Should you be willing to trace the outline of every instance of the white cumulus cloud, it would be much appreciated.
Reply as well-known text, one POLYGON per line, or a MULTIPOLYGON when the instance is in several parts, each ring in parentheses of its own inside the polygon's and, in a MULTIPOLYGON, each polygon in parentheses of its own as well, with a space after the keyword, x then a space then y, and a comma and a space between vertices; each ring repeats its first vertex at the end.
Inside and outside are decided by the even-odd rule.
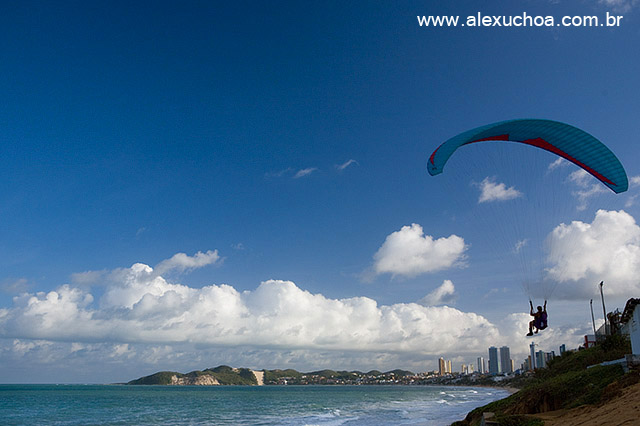
POLYGON ((549 257, 550 267, 547 272, 551 278, 561 283, 556 290, 559 296, 574 298, 593 298, 593 286, 602 279, 607 283, 606 290, 609 295, 630 297, 640 292, 640 228, 633 217, 624 211, 612 211, 598 210, 592 223, 577 221, 557 226, 548 237, 550 250, 549 257))
POLYGON ((426 306, 432 306, 448 304, 455 302, 457 295, 455 291, 455 286, 451 280, 444 280, 441 286, 440 286, 430 293, 423 298, 418 301, 419 304, 426 306))
POLYGON ((179 272, 203 267, 209 265, 221 262, 222 260, 219 255, 217 250, 210 250, 204 253, 200 251, 193 256, 189 256, 184 253, 177 253, 169 259, 164 260, 157 265, 155 269, 157 274, 161 275, 170 271, 175 270, 179 272))
POLYGON ((338 171, 342 171, 344 170, 352 164, 358 165, 360 164, 356 161, 357 160, 351 159, 342 164, 338 165, 335 166, 338 171))
POLYGON ((313 167, 309 168, 307 168, 299 170, 293 177, 295 179, 297 179, 302 177, 307 176, 318 170, 317 168, 313 167))
MULTIPOLYGON (((63 285, 53 291, 25 294, 14 299, 14 305, 0 312, 0 338, 24 341, 74 342, 73 352, 81 352, 86 345, 98 342, 110 344, 110 356, 133 355, 133 344, 169 345, 192 344, 204 346, 302 349, 302 350, 428 353, 444 350, 463 352, 483 350, 490 340, 498 336, 498 329, 482 316, 448 307, 424 306, 414 303, 382 305, 367 297, 333 299, 303 290, 290 281, 271 280, 263 282, 254 290, 240 292, 226 284, 194 288, 181 284, 169 282, 161 276, 155 276, 152 267, 137 262, 131 267, 114 270, 103 294, 97 299, 85 288, 63 285)), ((446 281, 438 293, 441 300, 451 296, 452 284, 446 281)))
MULTIPOLYGON (((634 176, 629 179, 629 193, 634 192, 635 192, 636 188, 640 187, 640 176, 634 176)), ((629 208, 636 204, 638 197, 639 193, 636 193, 632 195, 629 195, 625 203, 625 208, 629 208)))
POLYGON ((479 203, 495 201, 503 201, 521 197, 522 193, 513 187, 508 187, 503 183, 496 183, 494 179, 486 177, 483 181, 477 184, 481 191, 480 196, 478 201, 479 203))
POLYGON ((578 186, 579 189, 573 191, 573 195, 578 199, 578 203, 577 210, 584 211, 588 205, 589 199, 608 192, 608 189, 582 168, 571 173, 568 178, 569 181, 578 186))
POLYGON ((383 244, 374 255, 374 274, 380 274, 389 273, 395 276, 414 277, 421 274, 446 269, 462 264, 465 258, 466 245, 463 238, 456 235, 435 239, 429 235, 425 235, 422 227, 415 223, 409 226, 404 226, 399 230, 387 236, 383 244))
POLYGON ((514 251, 515 253, 519 253, 528 243, 528 239, 524 239, 517 241, 514 247, 514 251))
POLYGON ((225 260, 219 254, 217 250, 209 250, 205 252, 199 251, 192 256, 182 253, 177 253, 170 258, 161 261, 153 268, 143 264, 136 264, 129 268, 119 268, 112 271, 105 270, 93 271, 87 271, 71 274, 71 282, 76 285, 81 286, 88 286, 99 285, 106 286, 110 284, 116 283, 146 280, 150 282, 158 279, 164 282, 160 275, 174 273, 183 273, 210 265, 220 264, 225 260))
POLYGON ((562 157, 558 157, 556 160, 549 164, 548 169, 549 171, 554 170, 558 168, 567 166, 570 163, 562 157))

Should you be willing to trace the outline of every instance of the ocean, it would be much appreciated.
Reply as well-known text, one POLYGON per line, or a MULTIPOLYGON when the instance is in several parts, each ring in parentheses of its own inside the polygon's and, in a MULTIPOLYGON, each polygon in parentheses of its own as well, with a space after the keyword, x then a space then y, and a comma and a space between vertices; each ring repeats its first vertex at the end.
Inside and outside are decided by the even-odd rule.
POLYGON ((292 426, 315 425, 448 425, 454 421, 463 419, 472 409, 508 395, 507 390, 484 388, 420 386, 216 386, 206 387, 184 386, 70 385, 0 385, 0 425, 234 425, 279 425, 292 426))

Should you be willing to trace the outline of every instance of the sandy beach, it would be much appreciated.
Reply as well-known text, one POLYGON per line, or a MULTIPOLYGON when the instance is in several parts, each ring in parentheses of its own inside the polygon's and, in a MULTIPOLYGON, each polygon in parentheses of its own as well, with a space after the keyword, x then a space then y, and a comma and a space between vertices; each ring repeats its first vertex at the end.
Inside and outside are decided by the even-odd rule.
POLYGON ((545 420, 545 426, 614 426, 639 424, 640 408, 640 383, 639 383, 622 390, 619 395, 599 406, 584 406, 569 410, 559 410, 534 415, 535 417, 545 420))

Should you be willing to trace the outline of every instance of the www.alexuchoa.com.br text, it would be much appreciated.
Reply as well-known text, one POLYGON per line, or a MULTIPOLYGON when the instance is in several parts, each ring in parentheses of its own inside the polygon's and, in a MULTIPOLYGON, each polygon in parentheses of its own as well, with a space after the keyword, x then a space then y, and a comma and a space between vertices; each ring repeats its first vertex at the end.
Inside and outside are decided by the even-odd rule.
POLYGON ((480 12, 476 13, 478 14, 465 16, 417 16, 419 26, 430 27, 546 27, 554 27, 558 26, 569 27, 620 27, 623 15, 614 15, 607 12, 605 16, 584 16, 578 15, 557 17, 551 16, 529 15, 525 12, 520 15, 484 15, 480 12))

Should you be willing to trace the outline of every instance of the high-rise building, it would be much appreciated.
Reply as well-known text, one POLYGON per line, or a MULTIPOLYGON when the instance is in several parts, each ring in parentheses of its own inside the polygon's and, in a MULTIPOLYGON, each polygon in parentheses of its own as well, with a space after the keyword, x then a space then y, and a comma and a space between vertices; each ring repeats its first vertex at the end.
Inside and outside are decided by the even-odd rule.
POLYGON ((531 360, 530 365, 531 370, 533 370, 537 368, 538 366, 536 362, 536 358, 535 347, 536 346, 534 342, 533 341, 530 345, 530 356, 531 360))
POLYGON ((477 370, 480 374, 484 374, 487 372, 486 369, 485 359, 482 357, 478 357, 477 360, 477 370))
POLYGON ((439 360, 439 374, 440 376, 444 376, 446 373, 446 365, 445 361, 443 357, 440 357, 439 360))
POLYGON ((498 349, 495 347, 490 347, 488 351, 489 353, 489 373, 492 374, 499 374, 500 372, 500 365, 498 349))
POLYGON ((546 367, 546 353, 541 350, 537 352, 536 351, 535 358, 536 368, 542 368, 546 367))
POLYGON ((447 371, 448 373, 452 373, 453 372, 452 368, 452 364, 451 360, 447 360, 447 371))
POLYGON ((552 352, 545 353, 545 364, 548 365, 550 361, 554 358, 555 358, 555 353, 554 351, 550 351, 552 352))
POLYGON ((511 365, 510 350, 508 346, 504 346, 500 348, 499 360, 500 358, 500 373, 512 373, 513 369, 511 365))
POLYGON ((561 355, 566 351, 566 347, 565 344, 561 344, 559 348, 560 352, 560 356, 561 355))

